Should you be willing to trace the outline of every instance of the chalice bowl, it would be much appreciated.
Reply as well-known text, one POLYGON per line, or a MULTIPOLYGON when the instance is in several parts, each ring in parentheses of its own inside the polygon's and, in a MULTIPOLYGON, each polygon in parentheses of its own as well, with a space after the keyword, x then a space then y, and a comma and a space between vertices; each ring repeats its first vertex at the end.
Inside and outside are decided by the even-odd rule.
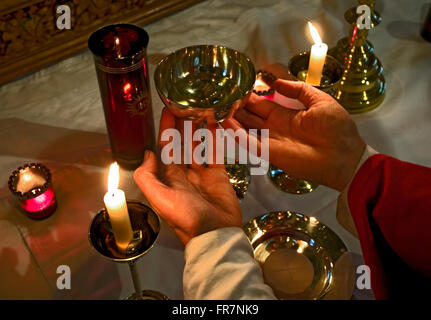
MULTIPOLYGON (((155 70, 154 79, 158 94, 164 103, 176 117, 192 121, 204 128, 208 125, 217 124, 233 116, 234 112, 245 104, 252 91, 256 77, 254 66, 250 59, 238 51, 223 46, 209 45, 200 45, 183 48, 174 52, 162 59, 155 70)), ((239 198, 243 197, 250 182, 250 172, 244 164, 234 163, 226 163, 226 169, 232 184, 239 198)), ((206 140, 203 136, 202 141, 206 140)))
POLYGON ((169 298, 160 292, 152 290, 142 290, 140 278, 136 266, 136 261, 150 251, 153 247, 160 231, 160 221, 158 215, 149 207, 139 201, 127 200, 127 206, 130 220, 133 231, 133 238, 125 251, 118 248, 107 211, 104 209, 100 210, 94 217, 90 225, 88 237, 91 245, 101 256, 109 260, 120 263, 128 263, 135 290, 135 293, 126 298, 128 300, 169 300, 169 298))

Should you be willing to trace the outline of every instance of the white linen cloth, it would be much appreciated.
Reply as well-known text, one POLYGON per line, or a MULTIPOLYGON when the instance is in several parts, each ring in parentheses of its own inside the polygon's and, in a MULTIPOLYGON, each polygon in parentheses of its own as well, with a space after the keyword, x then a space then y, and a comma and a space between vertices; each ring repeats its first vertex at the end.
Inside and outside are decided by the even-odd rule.
MULTIPOLYGON (((74 299, 114 299, 127 297, 133 289, 127 266, 107 261, 92 251, 87 239, 88 225, 92 216, 103 206, 102 198, 106 190, 106 172, 110 161, 109 146, 97 81, 91 54, 86 51, 32 74, 0 87, 0 250, 0 298, 20 297, 74 299), (7 187, 7 180, 11 172, 21 164, 41 161, 51 169, 59 207, 54 215, 43 221, 31 221, 19 211, 7 187), (57 290, 57 268, 61 264, 70 265, 72 274, 72 290, 57 290)), ((322 38, 332 48, 338 39, 347 35, 349 27, 342 16, 349 7, 356 5, 356 1, 326 0, 209 0, 145 26, 150 36, 148 51, 149 67, 151 76, 158 61, 171 51, 194 44, 220 44, 242 51, 252 59, 257 69, 276 62, 286 64, 290 57, 299 52, 310 49, 311 44, 306 26, 308 19, 320 27, 322 38)), ((431 44, 420 39, 419 30, 427 10, 427 0, 410 2, 382 0, 377 2, 377 7, 383 18, 382 23, 370 32, 369 39, 375 46, 375 52, 382 62, 388 87, 384 103, 375 111, 354 117, 360 132, 369 145, 386 154, 423 165, 431 166, 431 149, 429 145, 431 112, 429 106, 431 96, 429 71, 431 67, 431 44)), ((286 194, 275 188, 266 176, 254 176, 248 193, 241 204, 244 222, 263 213, 278 210, 291 210, 314 216, 336 232, 360 263, 361 250, 358 241, 338 224, 335 216, 338 192, 322 186, 312 193, 300 196, 286 194)), ((184 264, 184 249, 169 227, 163 225, 159 240, 153 249, 137 263, 144 289, 156 289, 175 299, 183 299, 182 276, 184 264)), ((132 173, 121 171, 121 184, 128 199, 145 200, 132 179, 132 173)), ((163 105, 158 97, 151 77, 152 102, 155 121, 157 127, 163 105)), ((355 298, 368 298, 368 293, 356 290, 355 298)))

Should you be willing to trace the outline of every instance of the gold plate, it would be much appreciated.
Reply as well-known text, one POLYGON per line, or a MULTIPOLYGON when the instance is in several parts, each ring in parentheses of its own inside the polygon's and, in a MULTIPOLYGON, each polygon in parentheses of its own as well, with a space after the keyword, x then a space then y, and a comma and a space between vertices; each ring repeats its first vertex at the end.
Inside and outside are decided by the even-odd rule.
POLYGON ((278 211, 265 214, 251 220, 245 224, 243 228, 253 247, 255 259, 260 263, 264 273, 265 282, 271 286, 278 299, 293 299, 314 300, 326 298, 339 299, 349 299, 353 291, 354 277, 352 260, 342 240, 328 227, 313 217, 309 217, 303 214, 289 211, 278 211))

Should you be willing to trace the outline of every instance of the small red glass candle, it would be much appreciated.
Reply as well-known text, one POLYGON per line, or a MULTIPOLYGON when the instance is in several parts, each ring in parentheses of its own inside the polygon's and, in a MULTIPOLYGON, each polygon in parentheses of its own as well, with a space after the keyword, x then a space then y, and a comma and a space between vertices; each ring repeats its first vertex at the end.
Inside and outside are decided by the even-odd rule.
POLYGON ((40 163, 37 164, 33 163, 17 168, 12 174, 9 179, 8 184, 10 191, 16 196, 21 207, 30 218, 37 219, 42 219, 51 215, 56 210, 56 200, 53 188, 52 187, 52 178, 49 169, 40 163))
POLYGON ((117 24, 103 27, 92 34, 88 41, 88 46, 94 56, 101 97, 103 103, 105 118, 114 160, 118 162, 121 167, 128 169, 134 169, 141 164, 146 149, 154 150, 155 143, 154 128, 146 53, 149 37, 145 30, 137 26, 129 24, 117 24))
POLYGON ((256 95, 263 96, 269 100, 273 100, 275 91, 274 88, 274 83, 276 79, 276 77, 271 73, 264 71, 259 70, 256 76, 256 80, 253 91, 256 95))

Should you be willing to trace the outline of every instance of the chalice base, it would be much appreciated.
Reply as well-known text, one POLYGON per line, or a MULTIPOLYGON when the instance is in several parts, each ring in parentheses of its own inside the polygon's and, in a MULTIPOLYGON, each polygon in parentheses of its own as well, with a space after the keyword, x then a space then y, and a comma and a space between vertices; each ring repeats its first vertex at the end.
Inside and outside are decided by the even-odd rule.
POLYGON ((247 191, 251 182, 251 175, 249 170, 247 166, 243 164, 233 163, 235 164, 229 164, 225 162, 225 168, 229 178, 231 184, 238 198, 243 199, 247 191))
POLYGON ((279 189, 285 192, 293 194, 305 194, 313 192, 318 186, 318 184, 293 177, 279 168, 272 166, 271 165, 268 174, 269 177, 275 186, 279 189))

